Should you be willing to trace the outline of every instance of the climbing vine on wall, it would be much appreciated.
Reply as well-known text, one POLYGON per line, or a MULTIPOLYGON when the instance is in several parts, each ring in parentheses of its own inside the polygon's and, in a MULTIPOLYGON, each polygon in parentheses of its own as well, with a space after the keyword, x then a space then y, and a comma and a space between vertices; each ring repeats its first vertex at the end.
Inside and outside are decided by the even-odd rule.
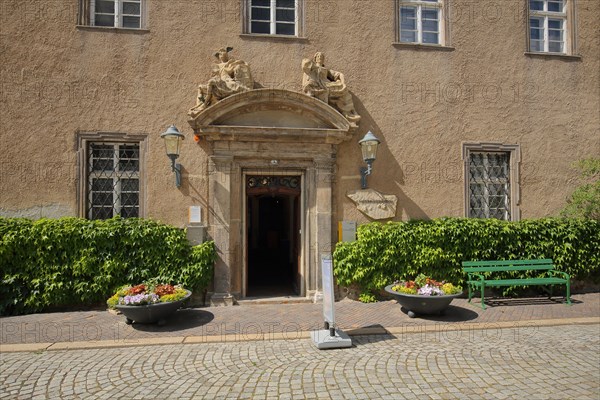
POLYGON ((464 285, 461 262, 468 260, 499 260, 549 258, 553 259, 558 269, 568 273, 574 280, 600 282, 600 222, 589 219, 573 219, 549 218, 511 222, 489 219, 441 218, 432 220, 365 224, 359 227, 356 242, 338 243, 334 255, 334 270, 337 281, 342 286, 359 285, 362 293, 361 299, 374 299, 373 294, 396 280, 412 279, 421 273, 438 280, 445 280, 464 285))
POLYGON ((44 219, 38 220, 0 218, 0 275, 2 282, 0 289, 0 315, 40 311, 50 307, 69 305, 92 304, 103 301, 122 285, 139 283, 155 277, 163 283, 182 284, 193 291, 204 290, 211 280, 215 255, 214 244, 210 241, 194 247, 190 246, 183 230, 151 220, 133 218, 125 219, 117 218, 105 220, 89 220, 78 218, 44 219))

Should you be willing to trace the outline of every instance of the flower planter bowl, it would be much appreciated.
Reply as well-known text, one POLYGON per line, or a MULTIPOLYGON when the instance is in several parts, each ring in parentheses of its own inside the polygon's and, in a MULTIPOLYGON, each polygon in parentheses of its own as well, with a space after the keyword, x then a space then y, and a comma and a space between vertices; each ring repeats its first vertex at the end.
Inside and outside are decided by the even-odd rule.
POLYGON ((159 303, 144 305, 117 305, 116 309, 120 311, 126 318, 126 324, 132 324, 133 322, 140 323, 157 323, 160 327, 166 323, 166 318, 168 317, 180 308, 186 300, 190 297, 192 293, 188 289, 186 297, 178 301, 159 303))
POLYGON ((407 310, 407 313, 410 318, 415 318, 418 314, 429 315, 443 315, 447 307, 449 306, 453 299, 462 295, 462 292, 450 295, 434 296, 429 296, 405 294, 396 292, 392 288, 394 284, 385 287, 385 291, 394 296, 398 303, 407 310))

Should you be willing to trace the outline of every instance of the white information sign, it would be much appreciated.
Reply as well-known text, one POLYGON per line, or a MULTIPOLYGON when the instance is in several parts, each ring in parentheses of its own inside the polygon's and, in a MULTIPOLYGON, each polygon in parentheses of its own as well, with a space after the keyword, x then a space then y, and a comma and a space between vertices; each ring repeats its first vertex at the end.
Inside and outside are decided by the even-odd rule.
POLYGON ((332 327, 335 326, 334 297, 333 263, 331 255, 327 254, 322 254, 321 257, 322 277, 323 289, 323 306, 324 320, 329 323, 332 327))
POLYGON ((202 221, 201 214, 201 206, 190 206, 189 209, 189 223, 201 223, 202 221))
POLYGON ((356 233, 357 225, 356 221, 341 221, 339 227, 341 234, 340 240, 343 242, 351 242, 356 241, 356 233))

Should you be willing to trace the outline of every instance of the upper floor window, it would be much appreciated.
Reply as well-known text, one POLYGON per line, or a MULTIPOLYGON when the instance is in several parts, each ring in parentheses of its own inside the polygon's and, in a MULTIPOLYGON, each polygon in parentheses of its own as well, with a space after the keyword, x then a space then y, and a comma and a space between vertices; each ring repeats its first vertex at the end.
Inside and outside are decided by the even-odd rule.
POLYGON ((105 27, 140 29, 143 27, 143 11, 145 0, 79 0, 79 24, 82 25, 105 27))
POLYGON ((398 4, 399 32, 399 41, 403 43, 444 45, 444 23, 443 0, 399 0, 398 4))
POLYGON ((298 36, 299 32, 299 0, 248 0, 247 7, 248 20, 247 33, 256 34, 285 35, 298 36))
POLYGON ((93 13, 91 17, 92 25, 99 26, 134 28, 141 28, 141 0, 91 0, 93 13))
POLYGON ((568 0, 529 0, 529 51, 536 52, 558 53, 565 54, 569 53, 572 47, 569 41, 569 37, 572 30, 569 16, 571 5, 568 0))

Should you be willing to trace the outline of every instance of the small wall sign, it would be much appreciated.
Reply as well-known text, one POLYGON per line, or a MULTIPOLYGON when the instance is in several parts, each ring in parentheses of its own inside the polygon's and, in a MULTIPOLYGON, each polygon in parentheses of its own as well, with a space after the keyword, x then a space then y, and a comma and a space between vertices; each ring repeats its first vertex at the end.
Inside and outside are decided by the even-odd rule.
POLYGON ((200 206, 190 206, 189 209, 189 222, 190 224, 195 223, 202 223, 202 207, 200 206))

